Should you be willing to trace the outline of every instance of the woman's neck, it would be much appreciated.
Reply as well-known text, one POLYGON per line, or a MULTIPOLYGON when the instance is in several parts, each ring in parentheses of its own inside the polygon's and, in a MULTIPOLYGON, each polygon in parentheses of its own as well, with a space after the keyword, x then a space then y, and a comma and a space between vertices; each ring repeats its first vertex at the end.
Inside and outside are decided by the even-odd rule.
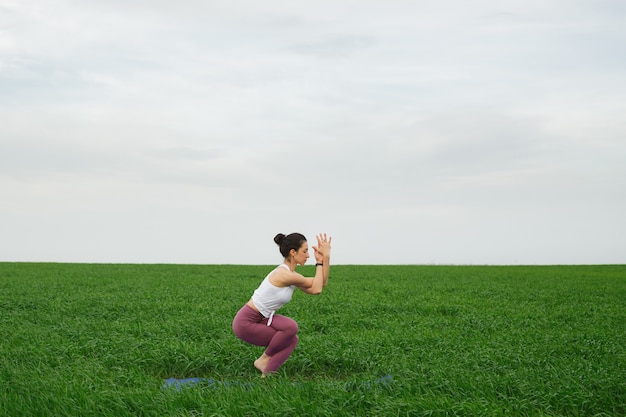
POLYGON ((291 261, 287 259, 285 259, 284 262, 285 266, 286 264, 292 272, 296 270, 295 269, 297 265, 296 261, 291 261))

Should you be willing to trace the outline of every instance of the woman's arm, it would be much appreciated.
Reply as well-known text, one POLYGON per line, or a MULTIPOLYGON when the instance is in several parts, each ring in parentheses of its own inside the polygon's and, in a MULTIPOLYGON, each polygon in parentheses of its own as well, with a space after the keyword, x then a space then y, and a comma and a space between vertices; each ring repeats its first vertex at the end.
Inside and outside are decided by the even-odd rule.
POLYGON ((319 266, 316 266, 315 276, 312 278, 303 278, 304 280, 301 285, 297 285, 299 289, 308 294, 317 295, 321 293, 325 285, 324 278, 323 267, 319 266))
POLYGON ((278 270, 270 275, 270 283, 280 287, 294 285, 304 292, 308 294, 316 295, 321 293, 324 285, 323 267, 317 265, 315 276, 312 278, 307 278, 296 272, 292 272, 284 270, 278 270))
POLYGON ((325 235, 327 234, 319 234, 317 238, 318 245, 313 247, 317 264, 322 264, 321 268, 316 265, 316 273, 318 268, 322 269, 323 275, 323 286, 325 287, 327 284, 329 275, 330 267, 330 256, 331 242, 332 238, 325 235))
POLYGON ((323 286, 325 287, 327 284, 329 275, 330 261, 330 257, 324 259, 323 264, 323 268, 322 266, 323 272, 323 286))

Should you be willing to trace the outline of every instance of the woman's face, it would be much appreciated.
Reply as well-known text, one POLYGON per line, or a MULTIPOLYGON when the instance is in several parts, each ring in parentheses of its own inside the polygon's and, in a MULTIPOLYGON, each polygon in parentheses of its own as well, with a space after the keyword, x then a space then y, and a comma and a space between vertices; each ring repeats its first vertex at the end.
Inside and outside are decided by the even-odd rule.
POLYGON ((309 251, 308 244, 305 240, 302 244, 298 251, 293 250, 294 261, 295 259, 296 263, 300 265, 304 265, 309 257, 309 251))

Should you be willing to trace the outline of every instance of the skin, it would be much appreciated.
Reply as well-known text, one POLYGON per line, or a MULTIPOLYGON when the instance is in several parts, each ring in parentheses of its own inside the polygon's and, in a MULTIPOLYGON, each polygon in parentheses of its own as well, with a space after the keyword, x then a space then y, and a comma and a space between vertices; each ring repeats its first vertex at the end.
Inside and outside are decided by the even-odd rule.
MULTIPOLYGON (((279 287, 285 287, 294 285, 305 293, 313 295, 317 295, 321 293, 323 288, 327 285, 330 263, 331 238, 324 233, 316 236, 317 241, 317 245, 312 247, 314 252, 316 263, 321 263, 324 265, 316 267, 315 277, 306 277, 294 271, 297 265, 304 265, 310 257, 308 244, 305 240, 298 250, 292 249, 289 254, 289 256, 284 259, 284 263, 289 267, 289 271, 283 268, 278 268, 269 275, 269 280, 271 284, 279 287)), ((266 374, 265 370, 271 357, 264 353, 254 362, 254 366, 262 373, 263 378, 266 374)), ((259 311, 251 300, 247 304, 257 311, 259 311)))

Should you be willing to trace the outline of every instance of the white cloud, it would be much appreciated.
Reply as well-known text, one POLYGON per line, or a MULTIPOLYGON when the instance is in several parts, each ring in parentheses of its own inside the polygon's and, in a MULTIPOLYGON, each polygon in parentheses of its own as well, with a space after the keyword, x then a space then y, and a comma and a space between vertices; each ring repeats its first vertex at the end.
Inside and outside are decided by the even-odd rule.
POLYGON ((626 205, 625 187, 624 58, 616 52, 623 49, 626 33, 621 23, 626 9, 621 3, 472 2, 419 3, 362 1, 302 3, 294 2, 130 2, 62 1, 25 3, 0 1, 0 41, 0 176, 4 237, 0 250, 8 260, 136 261, 265 263, 275 255, 269 239, 278 231, 300 230, 310 235, 324 229, 337 235, 338 262, 542 263, 621 262, 625 232, 620 213, 626 205), (242 233, 258 251, 239 259, 242 233), (367 246, 370 238, 393 240, 393 247, 367 246), (219 236, 217 244, 206 235, 219 236))

